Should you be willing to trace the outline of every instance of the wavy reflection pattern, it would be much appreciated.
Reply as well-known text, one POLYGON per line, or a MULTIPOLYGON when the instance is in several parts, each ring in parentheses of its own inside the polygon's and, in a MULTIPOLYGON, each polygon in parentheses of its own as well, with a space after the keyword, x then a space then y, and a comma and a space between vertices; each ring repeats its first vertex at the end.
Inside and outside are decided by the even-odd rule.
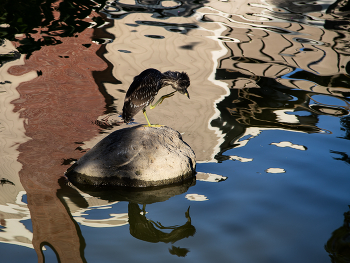
MULTIPOLYGON (((86 140, 98 134, 99 130, 92 122, 103 110, 103 97, 99 92, 96 84, 92 75, 92 70, 103 70, 107 64, 95 55, 100 46, 91 42, 93 28, 84 28, 83 32, 74 37, 65 37, 55 36, 61 44, 52 46, 47 45, 32 53, 30 57, 25 59, 25 55, 17 56, 13 46, 19 44, 15 41, 2 43, 1 52, 9 57, 13 57, 13 61, 9 60, 0 66, 1 86, 1 128, 0 137, 1 148, 0 165, 1 177, 0 206, 0 219, 1 229, 0 242, 34 248, 38 256, 38 262, 45 262, 44 252, 46 245, 54 250, 60 262, 85 262, 83 252, 85 245, 78 226, 69 213, 67 208, 56 195, 64 184, 58 181, 64 174, 66 167, 62 165, 68 157, 75 159, 80 157, 82 153, 74 150, 80 140, 86 140)), ((41 35, 39 33, 30 35, 34 39, 40 39, 41 35)), ((53 17, 59 17, 59 12, 54 9, 53 17)))
MULTIPOLYGON (((191 76, 190 101, 184 97, 176 96, 148 115, 154 122, 168 125, 180 131, 185 139, 195 150, 198 160, 203 161, 212 160, 214 155, 217 161, 232 160, 251 162, 251 158, 224 155, 225 151, 234 147, 243 147, 263 130, 280 129, 306 133, 330 132, 318 127, 319 117, 323 115, 342 117, 344 127, 348 127, 350 70, 349 37, 349 22, 344 17, 342 1, 299 2, 263 1, 252 3, 245 1, 135 1, 109 1, 103 9, 110 22, 106 30, 115 36, 114 40, 95 36, 99 33, 84 22, 77 34, 57 36, 52 47, 49 42, 37 41, 29 59, 25 60, 14 51, 10 52, 16 61, 1 64, 0 108, 1 126, 0 171, 7 175, 0 182, 3 190, 0 194, 0 223, 2 231, 1 241, 36 248, 40 262, 44 262, 43 245, 49 243, 56 250, 62 261, 85 262, 84 253, 85 244, 78 224, 94 227, 113 227, 127 224, 129 213, 115 214, 104 220, 88 220, 83 214, 94 209, 108 209, 119 200, 101 199, 86 195, 58 181, 65 169, 62 163, 78 158, 83 154, 83 145, 88 146, 99 139, 100 128, 90 123, 104 112, 104 103, 120 112, 126 90, 134 77, 146 68, 155 67, 161 70, 184 70, 191 76), (96 71, 110 71, 113 81, 101 80, 103 90, 97 83, 96 71), (29 219, 29 208, 33 226, 33 235, 23 228, 23 220, 29 219), (20 238, 16 240, 17 229, 22 229, 20 238), (104 54, 103 61, 95 54, 104 54)), ((129 205, 130 214, 134 215, 130 231, 135 237, 143 240, 169 242, 194 235, 195 229, 191 222, 189 211, 185 212, 186 222, 179 227, 166 227, 148 221, 135 201, 129 205), (137 222, 144 223, 139 227, 150 228, 150 235, 159 235, 159 239, 152 239, 137 228, 137 222), (173 231, 169 234, 163 233, 161 228, 173 231)), ((308 150, 304 145, 284 141, 271 143, 272 147, 286 147, 301 151, 308 150)), ((186 256, 188 249, 172 246, 169 253, 186 256)), ((205 195, 189 194, 185 198, 194 201, 209 200, 205 195)), ((225 179, 217 175, 208 175, 201 179, 218 182, 225 179)), ((349 162, 347 153, 334 151, 338 159, 349 162)), ((270 168, 265 171, 273 174, 285 172, 284 168, 270 168)), ((135 122, 143 122, 143 115, 135 117, 135 122)), ((60 20, 56 9, 50 9, 60 20)), ((18 45, 21 40, 16 39, 13 44, 18 45)), ((57 1, 55 7, 65 1, 57 1)), ((181 194, 188 190, 181 188, 181 194)), ((42 39, 39 31, 37 38, 42 39)), ((7 30, 6 24, 1 30, 7 30)))
POLYGON ((303 132, 329 132, 318 126, 319 115, 342 116, 349 114, 350 58, 349 53, 350 36, 347 30, 349 23, 345 22, 340 26, 329 26, 332 21, 348 21, 341 16, 348 13, 340 13, 338 5, 324 5, 320 3, 269 1, 262 1, 259 4, 248 3, 234 10, 232 6, 225 9, 223 3, 211 4, 209 10, 202 18, 202 22, 221 24, 226 28, 217 39, 222 42, 227 50, 226 54, 220 58, 216 72, 216 79, 226 83, 231 89, 230 94, 223 100, 217 104, 221 116, 213 119, 210 124, 222 131, 224 142, 219 145, 220 149, 215 158, 219 161, 233 158, 229 156, 224 156, 223 152, 234 147, 245 145, 247 135, 251 139, 259 135, 262 130, 271 129, 282 129, 303 132))
MULTIPOLYGON (((165 123, 184 133, 184 139, 189 142, 194 149, 199 161, 213 160, 213 156, 219 156, 233 139, 224 130, 223 126, 230 130, 234 127, 228 123, 237 121, 254 133, 258 133, 257 129, 288 129, 306 132, 319 132, 325 130, 317 126, 319 113, 337 116, 347 115, 349 108, 347 100, 350 82, 349 35, 346 30, 350 24, 345 22, 340 26, 334 22, 345 21, 340 6, 327 1, 319 2, 305 2, 261 1, 255 3, 245 2, 210 2, 199 4, 195 4, 184 1, 125 1, 107 2, 105 13, 116 22, 109 30, 117 38, 107 48, 106 58, 114 65, 113 74, 121 83, 117 85, 105 84, 106 90, 114 99, 114 107, 120 112, 126 90, 133 77, 145 68, 156 67, 162 70, 183 70, 188 72, 191 77, 191 103, 179 97, 167 101, 164 107, 150 112, 150 118, 158 123, 165 123), (315 93, 339 97, 339 106, 312 98, 315 93), (262 104, 272 99, 278 101, 282 99, 285 103, 274 103, 268 106, 262 104), (308 116, 300 116, 299 111, 309 111, 308 116), (181 121, 170 121, 174 116, 181 116, 181 121)), ((237 138, 246 135, 237 125, 233 132, 237 138)), ((142 122, 142 116, 136 116, 135 121, 142 122)))
MULTIPOLYGON (((221 87, 213 84, 217 58, 227 52, 222 47, 221 43, 210 38, 224 30, 221 25, 202 23, 198 20, 201 16, 200 11, 195 9, 204 5, 191 2, 161 1, 147 2, 147 5, 140 1, 134 2, 121 1, 111 3, 105 7, 105 11, 110 19, 114 19, 114 25, 107 30, 116 37, 113 42, 107 45, 105 57, 114 67, 112 72, 115 78, 119 80, 119 84, 103 83, 107 93, 114 98, 113 106, 119 114, 123 106, 125 93, 134 77, 147 68, 156 68, 163 72, 169 70, 187 72, 191 80, 189 91, 191 100, 178 94, 168 100, 164 101, 162 105, 151 111, 147 112, 151 122, 170 126, 181 132, 185 141, 189 142, 196 154, 198 160, 210 160, 218 138, 208 125, 209 120, 216 112, 214 101, 220 99, 227 91, 221 87)), ((140 114, 135 116, 135 122, 144 123, 144 117, 140 114)), ((170 87, 161 90, 160 96, 169 92, 170 87)))

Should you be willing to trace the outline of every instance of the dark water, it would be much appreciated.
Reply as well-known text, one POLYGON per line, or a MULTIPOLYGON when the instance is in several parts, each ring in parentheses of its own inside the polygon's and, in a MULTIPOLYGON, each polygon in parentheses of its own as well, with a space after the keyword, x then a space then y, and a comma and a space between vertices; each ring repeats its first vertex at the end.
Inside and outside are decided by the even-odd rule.
MULTIPOLYGON (((350 148, 350 1, 137 1, 63 1, 28 2, 6 1, 0 5, 0 214, 0 240, 1 262, 282 262, 350 262, 349 222, 350 148), (64 177, 65 170, 103 137, 115 130, 126 127, 117 125, 125 93, 133 77, 149 67, 165 70, 187 71, 191 79, 190 101, 175 96, 148 115, 156 122, 170 126, 182 133, 184 140, 196 151, 198 176, 195 182, 144 191, 81 191, 68 184, 64 177), (107 113, 110 117, 108 125, 100 121, 107 113)), ((143 116, 135 116, 135 123, 145 123, 143 116)))

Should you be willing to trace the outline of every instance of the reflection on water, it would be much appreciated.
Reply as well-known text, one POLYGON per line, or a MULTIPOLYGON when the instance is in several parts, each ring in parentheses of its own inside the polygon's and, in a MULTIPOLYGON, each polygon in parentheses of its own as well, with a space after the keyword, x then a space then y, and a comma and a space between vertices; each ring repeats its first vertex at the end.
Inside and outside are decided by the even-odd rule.
MULTIPOLYGON (((203 6, 204 1, 197 1, 199 2, 191 1, 160 1, 156 0, 146 1, 138 0, 134 1, 123 0, 119 1, 109 1, 105 7, 105 9, 112 19, 118 19, 123 17, 132 13, 145 13, 143 12, 151 13, 153 17, 161 19, 161 18, 174 17, 187 17, 194 14, 195 10, 203 6)), ((182 32, 178 30, 174 29, 175 32, 182 32)), ((158 26, 162 26, 160 23, 158 26)))
MULTIPOLYGON (((80 225, 96 228, 117 227, 129 224, 130 234, 134 237, 141 240, 154 243, 161 242, 173 244, 182 239, 195 235, 195 228, 192 224, 189 209, 185 212, 186 223, 182 225, 168 226, 163 226, 161 222, 157 222, 147 219, 146 204, 150 204, 165 201, 174 196, 187 192, 188 188, 195 184, 195 180, 191 180, 177 185, 145 189, 132 189, 118 188, 98 190, 93 188, 89 189, 83 189, 84 193, 62 181, 61 188, 57 193, 59 198, 80 225), (117 206, 120 201, 128 201, 128 209, 127 213, 109 214, 108 218, 102 219, 89 219, 89 213, 93 213, 97 210, 109 210, 113 206, 117 206), (142 210, 138 204, 143 206, 142 210), (170 233, 165 232, 170 229, 170 233)), ((179 256, 185 256, 189 251, 188 249, 173 246, 168 250, 171 254, 179 256)), ((84 243, 82 235, 80 238, 80 249, 84 249, 84 243)), ((74 254, 74 248, 71 252, 72 247, 66 249, 67 254, 74 254)), ((75 230, 71 230, 70 234, 75 234, 75 230)), ((78 232, 80 234, 80 229, 76 225, 78 232)))
MULTIPOLYGON (((22 245, 34 248, 41 263, 44 259, 43 251, 47 245, 53 249, 62 262, 84 262, 81 256, 84 246, 80 241, 81 237, 79 229, 62 203, 57 197, 56 193, 61 187, 57 180, 63 176, 65 169, 62 165, 62 160, 72 158, 78 159, 82 154, 73 151, 77 146, 76 142, 89 138, 99 133, 98 128, 91 124, 91 119, 95 119, 103 109, 104 98, 98 91, 97 86, 90 70, 103 70, 105 63, 95 55, 100 46, 91 43, 93 29, 87 28, 76 37, 65 37, 54 33, 57 45, 41 45, 40 37, 45 38, 45 34, 35 33, 18 42, 13 39, 6 40, 1 51, 7 54, 16 54, 14 46, 22 45, 29 49, 26 60, 24 53, 18 60, 8 61, 0 68, 1 82, 5 92, 1 93, 1 105, 4 109, 1 113, 1 124, 4 128, 1 132, 1 149, 5 152, 1 156, 0 170, 5 179, 13 183, 2 185, 2 217, 5 222, 3 232, 9 237, 1 238, 2 242, 22 245), (25 39, 39 39, 36 43, 26 44, 25 39), (17 230, 23 229, 20 233, 11 231, 14 222, 17 230), (26 194, 26 202, 22 200, 23 190, 26 194), (86 43, 90 43, 90 48, 84 47, 86 43), (89 91, 84 88, 93 87, 89 91), (28 223, 29 211, 31 219, 28 223), (36 51, 31 54, 32 49, 36 51)), ((51 16, 49 24, 61 15, 53 3, 54 9, 48 11, 51 16)), ((23 29, 23 33, 28 33, 22 27, 12 28, 5 25, 2 30, 8 30, 23 29)), ((13 13, 14 17, 20 13, 13 13)))
MULTIPOLYGON (((348 212, 341 219, 338 214, 349 199, 347 192, 348 179, 350 124, 349 112, 350 64, 350 2, 345 0, 299 1, 265 0, 253 1, 137 1, 122 0, 118 1, 61 0, 38 3, 6 1, 0 6, 0 247, 11 248, 4 260, 18 256, 10 262, 41 261, 58 258, 62 262, 112 262, 117 256, 121 261, 136 262, 143 260, 173 261, 176 255, 191 261, 215 262, 284 261, 302 261, 307 256, 317 262, 347 262, 349 251, 346 237, 348 230, 348 212), (177 95, 147 114, 154 122, 165 124, 181 132, 184 139, 195 151, 201 173, 195 182, 149 191, 135 191, 116 189, 111 192, 74 188, 63 177, 64 171, 98 141, 115 130, 126 127, 117 125, 126 91, 135 76, 150 67, 165 71, 187 71, 191 80, 191 100, 177 95), (110 126, 104 126, 97 121, 110 114, 110 126)), ((135 116, 135 123, 144 123, 143 115, 135 116)))
MULTIPOLYGON (((185 214, 187 221, 185 224, 178 226, 163 226, 160 222, 156 222, 147 219, 145 215, 145 211, 141 211, 138 205, 134 203, 129 203, 128 209, 129 215, 130 234, 134 237, 141 240, 154 243, 161 242, 167 243, 171 242, 173 244, 177 241, 194 235, 196 231, 194 226, 191 223, 191 219, 188 208, 185 214), (171 233, 166 233, 165 230, 171 230, 171 233)), ((180 257, 185 257, 189 251, 189 249, 172 246, 172 248, 168 250, 171 254, 176 255, 180 257)))
MULTIPOLYGON (((51 0, 49 1, 38 1, 34 4, 29 1, 18 3, 15 1, 4 1, 0 6, 1 19, 0 36, 14 42, 18 51, 23 54, 26 54, 28 59, 34 51, 39 50, 44 46, 57 45, 62 44, 61 37, 72 37, 82 32, 89 27, 97 27, 104 24, 104 20, 99 16, 94 14, 100 10, 105 2, 105 0, 89 1, 90 0, 70 1, 71 0, 59 1, 51 0), (90 16, 90 21, 86 18, 90 16)), ((86 45, 90 45, 87 41, 86 45)))
POLYGON ((328 241, 325 246, 326 251, 328 252, 331 259, 333 263, 349 262, 350 260, 349 240, 350 228, 350 213, 349 211, 344 213, 344 222, 342 226, 333 232, 331 237, 328 241))
MULTIPOLYGON (((342 116, 349 114, 350 109, 348 100, 344 98, 336 98, 337 105, 322 103, 315 99, 315 93, 299 90, 291 90, 273 81, 265 80, 269 82, 264 84, 264 78, 257 82, 262 88, 254 88, 232 89, 229 96, 220 102, 217 106, 221 113, 219 118, 212 120, 211 125, 219 128, 225 134, 224 141, 220 146, 221 150, 216 157, 220 162, 228 157, 220 157, 221 153, 234 147, 242 146, 242 139, 254 130, 279 129, 308 133, 321 132, 330 132, 323 128, 318 126, 318 120, 320 115, 342 116)), ((251 134, 252 138, 258 134, 251 134)))

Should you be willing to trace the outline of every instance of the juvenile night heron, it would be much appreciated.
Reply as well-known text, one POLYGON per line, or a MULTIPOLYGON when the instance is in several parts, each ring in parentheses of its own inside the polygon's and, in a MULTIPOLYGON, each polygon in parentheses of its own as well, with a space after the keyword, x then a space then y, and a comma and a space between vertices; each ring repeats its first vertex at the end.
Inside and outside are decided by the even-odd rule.
POLYGON ((144 115, 147 120, 148 126, 159 126, 157 125, 151 125, 148 119, 145 108, 151 103, 150 109, 154 108, 158 105, 162 103, 165 98, 168 98, 174 95, 177 90, 179 93, 187 95, 190 99, 187 89, 190 84, 190 80, 188 76, 185 72, 177 72, 169 71, 162 73, 155 69, 150 68, 145 70, 137 76, 134 79, 127 92, 125 97, 122 115, 124 122, 127 123, 142 109, 144 115), (158 93, 159 90, 169 84, 175 91, 161 97, 155 104, 151 104, 158 93))

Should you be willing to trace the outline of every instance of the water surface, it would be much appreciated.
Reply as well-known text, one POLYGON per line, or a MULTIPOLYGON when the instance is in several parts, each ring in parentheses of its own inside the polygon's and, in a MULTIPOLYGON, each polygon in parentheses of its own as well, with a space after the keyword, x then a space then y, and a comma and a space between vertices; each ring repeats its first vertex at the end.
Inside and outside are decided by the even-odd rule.
MULTIPOLYGON (((0 248, 3 262, 206 262, 349 262, 349 226, 350 102, 350 3, 346 1, 131 1, 63 1, 46 1, 35 5, 7 1, 1 5, 0 44, 0 248), (197 154, 197 181, 146 191, 103 191, 79 190, 66 182, 64 171, 107 134, 126 126, 118 124, 125 94, 135 75, 150 67, 165 70, 187 71, 191 79, 190 100, 178 93, 148 113, 151 122, 164 124, 178 130, 197 154), (109 125, 100 121, 108 114, 109 125)), ((139 113, 132 125, 145 123, 144 117, 139 113)), ((163 94, 172 89, 165 88, 163 94)))

